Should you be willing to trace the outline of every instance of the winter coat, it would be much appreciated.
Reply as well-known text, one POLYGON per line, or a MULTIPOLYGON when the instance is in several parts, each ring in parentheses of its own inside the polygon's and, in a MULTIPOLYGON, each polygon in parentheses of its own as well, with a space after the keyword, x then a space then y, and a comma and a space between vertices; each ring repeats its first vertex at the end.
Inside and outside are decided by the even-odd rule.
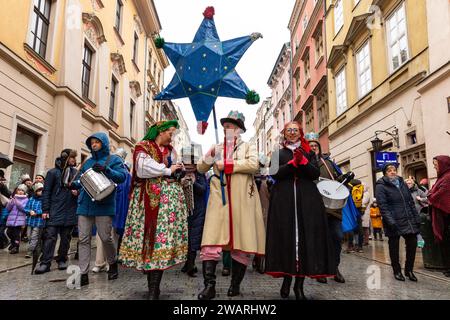
POLYGON ((11 227, 26 226, 26 214, 24 210, 27 203, 28 199, 27 195, 14 195, 16 196, 7 203, 6 209, 9 213, 7 220, 6 226, 11 227))
POLYGON ((26 225, 30 227, 44 228, 45 221, 42 218, 42 196, 38 197, 36 195, 29 199, 29 200, 26 205, 24 210, 27 215, 26 225), (35 216, 31 216, 31 211, 33 211, 37 214, 35 216))
POLYGON ((420 213, 421 209, 426 206, 427 202, 427 194, 420 189, 416 186, 413 186, 410 190, 409 188, 412 197, 414 201, 415 206, 418 213, 420 213), (421 201, 417 200, 417 196, 424 200, 421 201))
POLYGON ((300 165, 297 169, 288 162, 293 159, 293 153, 289 148, 284 148, 272 155, 271 164, 279 163, 278 168, 270 172, 276 181, 271 190, 270 199, 270 205, 267 224, 266 253, 265 262, 266 273, 276 277, 286 274, 307 276, 312 277, 335 275, 336 267, 333 244, 328 226, 328 218, 323 201, 314 181, 318 179, 320 174, 317 161, 313 152, 309 153, 303 152, 308 161, 307 165, 300 165))
POLYGON ((127 171, 126 180, 117 186, 116 203, 116 213, 113 219, 113 227, 118 235, 123 235, 125 227, 126 220, 128 212, 130 197, 129 197, 131 182, 131 174, 127 171))
MULTIPOLYGON (((42 195, 42 209, 43 213, 49 213, 49 217, 46 222, 46 226, 51 226, 58 227, 62 226, 67 227, 76 225, 77 223, 76 211, 77 207, 77 197, 73 195, 71 190, 64 186, 62 181, 63 169, 60 157, 55 160, 55 168, 52 169, 47 173, 44 184, 44 189, 42 195)), ((77 173, 77 169, 70 167, 69 182, 77 173)))
POLYGON ((361 218, 362 220, 362 227, 367 228, 371 227, 370 226, 370 205, 369 207, 370 202, 370 198, 369 187, 365 184, 363 183, 364 188, 364 192, 362 202, 362 206, 361 211, 363 214, 361 218))
MULTIPOLYGON (((78 178, 85 172, 96 164, 98 164, 106 167, 104 174, 108 178, 117 184, 123 183, 126 179, 128 173, 124 166, 123 161, 118 155, 110 155, 110 149, 108 136, 101 131, 90 136, 86 141, 86 145, 91 152, 91 157, 83 165, 79 173, 78 178), (91 148, 91 138, 96 138, 102 142, 102 146, 100 150, 94 152, 91 148), (106 162, 109 156, 109 160, 107 164, 106 162)), ((80 190, 80 194, 78 198, 78 203, 77 214, 85 216, 114 216, 116 211, 116 189, 106 198, 100 201, 93 201, 81 186, 80 181, 76 180, 73 184, 73 187, 80 190)))
POLYGON ((370 210, 370 215, 372 226, 372 228, 383 228, 382 220, 380 210, 378 207, 371 207, 370 210))
POLYGON ((376 182, 376 198, 381 212, 384 229, 386 236, 391 237, 410 234, 418 234, 420 230, 420 219, 415 207, 414 202, 407 186, 402 178, 398 177, 400 185, 398 189, 386 175, 376 182))
POLYGON ((202 236, 204 225, 206 211, 207 199, 205 196, 207 192, 207 181, 205 175, 197 172, 195 174, 195 182, 193 186, 194 198, 194 210, 193 214, 188 217, 188 227, 189 247, 190 251, 196 251, 200 250, 201 246, 202 236))
MULTIPOLYGON (((233 171, 231 175, 231 216, 229 208, 230 200, 228 197, 227 186, 224 187, 225 191, 226 204, 223 206, 221 187, 219 179, 215 177, 211 178, 210 191, 202 239, 202 246, 229 246, 235 249, 249 253, 255 253, 263 255, 265 251, 265 231, 260 199, 254 179, 254 174, 258 173, 259 167, 258 155, 255 146, 237 139, 236 146, 233 155, 233 171)), ((198 172, 205 173, 213 166, 214 174, 219 177, 220 172, 215 164, 208 164, 202 158, 197 165, 198 172)), ((217 146, 216 154, 223 158, 223 143, 217 146)), ((226 184, 226 178, 224 174, 224 181, 226 184)))

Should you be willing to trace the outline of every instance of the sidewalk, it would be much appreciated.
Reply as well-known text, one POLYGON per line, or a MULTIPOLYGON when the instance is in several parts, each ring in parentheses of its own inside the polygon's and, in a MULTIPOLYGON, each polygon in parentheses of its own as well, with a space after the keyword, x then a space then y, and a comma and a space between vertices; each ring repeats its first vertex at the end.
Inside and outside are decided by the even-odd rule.
MULTIPOLYGON (((384 241, 379 241, 369 240, 369 246, 363 246, 364 253, 350 253, 369 260, 373 260, 383 264, 390 265, 389 251, 388 244, 388 238, 384 236, 384 241)), ((450 278, 444 276, 443 273, 444 270, 436 269, 429 269, 425 268, 423 262, 422 249, 417 248, 414 268, 414 272, 418 275, 423 275, 431 277, 441 281, 450 282, 450 278)), ((405 258, 405 244, 403 238, 401 238, 400 243, 400 262, 403 270, 405 258)), ((346 242, 343 246, 343 251, 342 255, 346 255, 346 242)))
MULTIPOLYGON (((27 242, 21 242, 19 252, 18 254, 9 254, 7 248, 0 251, 0 273, 7 272, 15 269, 29 266, 31 273, 32 258, 24 258, 27 252, 28 244, 27 242)), ((68 255, 71 257, 75 256, 78 238, 72 238, 72 239, 68 255)), ((96 247, 96 238, 97 237, 93 236, 91 245, 93 248, 96 247)), ((59 237, 57 243, 55 247, 55 254, 59 246, 59 237)))

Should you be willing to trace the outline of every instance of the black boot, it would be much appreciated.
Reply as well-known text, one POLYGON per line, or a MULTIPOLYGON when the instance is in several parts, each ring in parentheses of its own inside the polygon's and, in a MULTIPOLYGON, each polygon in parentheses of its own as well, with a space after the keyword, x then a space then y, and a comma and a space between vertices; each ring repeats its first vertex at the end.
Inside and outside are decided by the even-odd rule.
POLYGON ((229 297, 236 296, 240 294, 240 285, 244 277, 246 270, 247 266, 238 262, 238 261, 232 259, 232 275, 231 284, 227 294, 229 297))
POLYGON ((147 274, 148 285, 149 293, 148 299, 151 300, 159 300, 160 290, 160 283, 163 275, 163 271, 161 270, 152 270, 154 271, 149 271, 147 274))
POLYGON ((340 272, 338 268, 336 270, 336 274, 334 278, 335 281, 339 283, 345 283, 345 279, 341 273, 340 272))
POLYGON ((296 299, 297 300, 307 300, 304 294, 304 292, 303 287, 305 278, 303 277, 296 277, 295 280, 294 287, 294 291, 296 299))
POLYGON ((284 278, 282 286, 280 290, 280 293, 281 297, 285 299, 289 297, 291 282, 292 284, 292 277, 290 276, 284 276, 284 278))
POLYGON ((118 263, 116 262, 113 264, 109 265, 109 270, 107 271, 108 275, 108 280, 114 280, 118 278, 118 263))
POLYGON ((88 274, 81 274, 80 285, 80 286, 84 286, 89 284, 88 274))
POLYGON ((216 277, 215 273, 217 264, 217 261, 211 260, 206 260, 208 261, 203 261, 202 268, 203 266, 203 272, 204 282, 205 288, 199 293, 198 298, 200 300, 210 300, 214 298, 216 294, 215 286, 216 282, 216 277))
POLYGON ((189 251, 188 256, 186 272, 190 277, 196 277, 195 273, 197 272, 197 269, 195 265, 196 253, 195 251, 189 251))

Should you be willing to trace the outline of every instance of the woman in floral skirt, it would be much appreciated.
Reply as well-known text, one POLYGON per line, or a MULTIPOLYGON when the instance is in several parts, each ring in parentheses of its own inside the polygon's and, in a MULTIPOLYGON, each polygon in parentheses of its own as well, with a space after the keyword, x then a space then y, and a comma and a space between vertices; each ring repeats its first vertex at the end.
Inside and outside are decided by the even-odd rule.
POLYGON ((186 261, 188 249, 188 242, 187 209, 180 178, 183 169, 182 165, 173 163, 176 157, 175 152, 171 146, 172 137, 178 127, 177 121, 163 121, 152 126, 143 140, 136 145, 133 160, 133 172, 130 204, 122 244, 120 249, 119 258, 124 266, 135 268, 147 274, 150 300, 159 300, 160 287, 163 271, 186 261))

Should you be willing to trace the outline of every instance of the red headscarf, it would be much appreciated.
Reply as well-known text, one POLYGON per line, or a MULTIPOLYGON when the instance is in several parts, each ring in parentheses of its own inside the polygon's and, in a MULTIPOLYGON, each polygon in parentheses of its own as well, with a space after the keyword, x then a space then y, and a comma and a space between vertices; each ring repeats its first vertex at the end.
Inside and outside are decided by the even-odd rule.
POLYGON ((307 141, 304 137, 304 133, 301 127, 301 124, 297 121, 292 121, 287 123, 286 123, 281 133, 283 135, 283 139, 282 143, 281 143, 283 147, 286 147, 287 143, 287 141, 285 137, 285 132, 288 126, 292 124, 293 124, 297 125, 300 131, 300 137, 301 147, 305 152, 310 153, 311 151, 311 149, 308 142, 307 141))
POLYGON ((433 159, 437 160, 439 169, 437 173, 438 178, 432 189, 430 190, 428 195, 428 199, 430 203, 433 208, 432 215, 432 221, 433 231, 435 236, 438 241, 443 241, 444 215, 450 215, 450 156, 438 156, 433 159))

